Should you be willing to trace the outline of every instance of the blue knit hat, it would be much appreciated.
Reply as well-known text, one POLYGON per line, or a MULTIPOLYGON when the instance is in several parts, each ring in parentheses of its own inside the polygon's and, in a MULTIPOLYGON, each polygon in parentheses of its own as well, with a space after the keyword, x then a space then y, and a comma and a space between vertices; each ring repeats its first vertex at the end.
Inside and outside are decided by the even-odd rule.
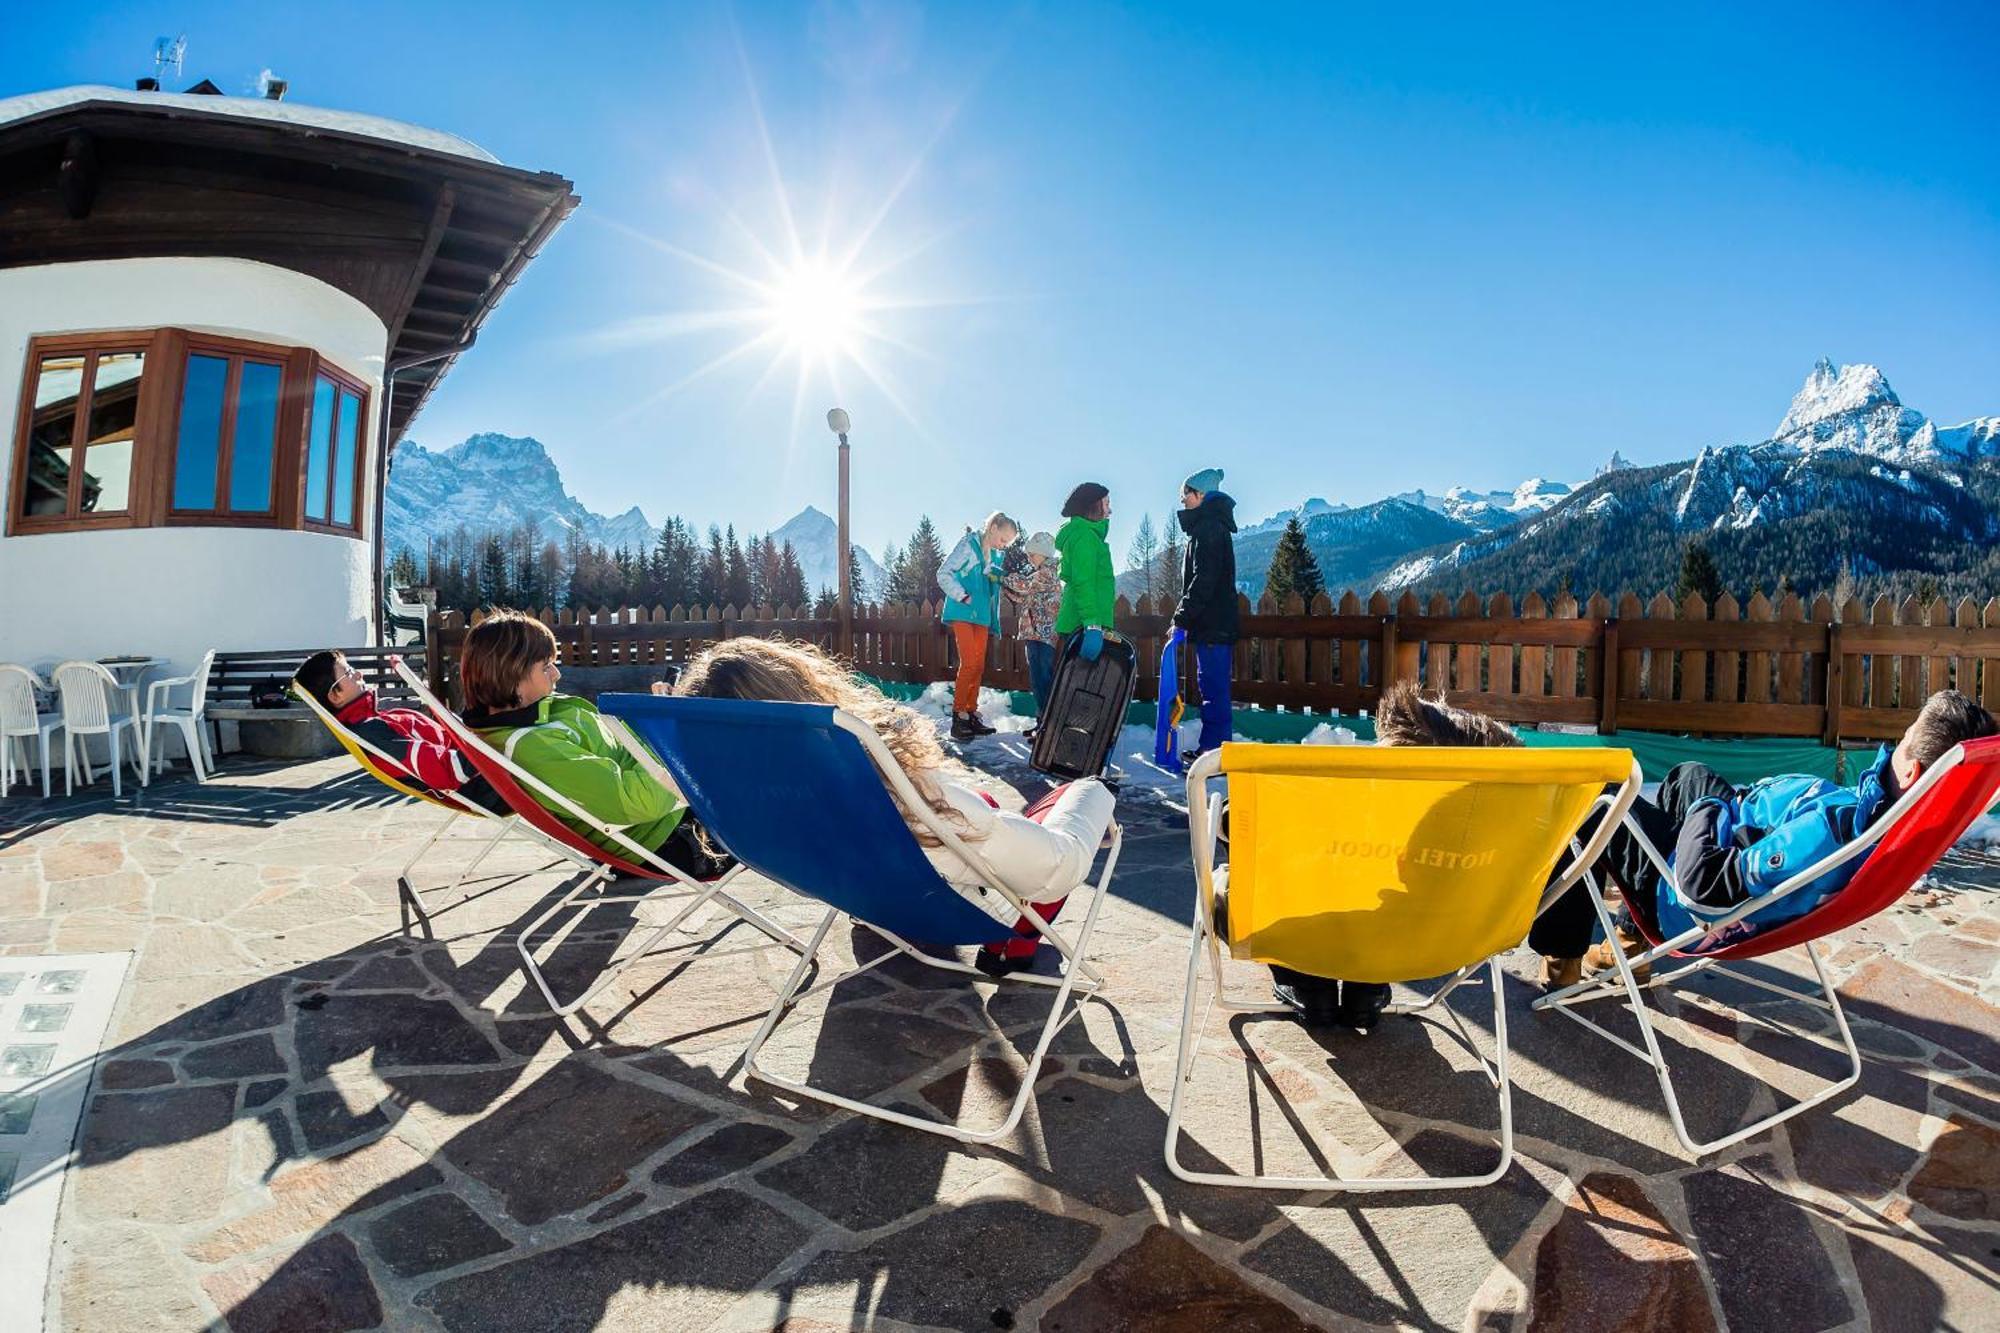
POLYGON ((1187 477, 1183 484, 1184 490, 1192 490, 1204 495, 1219 490, 1224 476, 1223 470, 1219 468, 1206 468, 1187 477))

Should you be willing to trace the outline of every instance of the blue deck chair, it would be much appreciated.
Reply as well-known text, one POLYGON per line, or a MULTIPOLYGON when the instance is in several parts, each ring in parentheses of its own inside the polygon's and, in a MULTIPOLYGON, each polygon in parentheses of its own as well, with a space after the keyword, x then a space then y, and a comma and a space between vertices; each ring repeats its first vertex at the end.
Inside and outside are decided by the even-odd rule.
POLYGON ((1113 824, 1111 848, 1074 941, 1051 923, 1041 932, 1063 957, 1060 977, 1013 974, 1005 980, 1055 988, 1055 1000, 1008 1114, 998 1126, 984 1131, 913 1116, 788 1080, 757 1067, 756 1056, 791 1005, 902 954, 934 967, 985 980, 975 967, 928 953, 910 941, 936 946, 975 946, 1007 935, 1009 928, 962 896, 931 866, 890 791, 945 845, 955 851, 1011 909, 1027 916, 1029 907, 986 865, 975 842, 967 844, 918 797, 907 776, 869 725, 827 705, 608 694, 598 700, 601 711, 629 726, 659 757, 703 826, 749 868, 828 907, 803 956, 744 1054, 747 1074, 775 1087, 898 1124, 971 1143, 992 1143, 1015 1130, 1033 1093, 1039 1066, 1056 1033, 1072 1017, 1103 982, 1085 955, 1117 861, 1122 834, 1113 824), (832 924, 842 915, 882 936, 892 947, 875 958, 804 990, 800 989, 832 924))

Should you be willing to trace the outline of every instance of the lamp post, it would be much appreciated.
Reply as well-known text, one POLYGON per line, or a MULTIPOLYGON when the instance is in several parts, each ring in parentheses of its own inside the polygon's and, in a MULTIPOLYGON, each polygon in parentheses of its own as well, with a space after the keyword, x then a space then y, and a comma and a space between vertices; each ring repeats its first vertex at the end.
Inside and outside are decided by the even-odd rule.
POLYGON ((827 412, 827 427, 838 436, 838 481, 837 536, 838 584, 840 626, 840 650, 843 655, 851 657, 853 649, 851 567, 849 505, 850 483, 850 451, 848 437, 851 421, 847 410, 835 406, 827 412))

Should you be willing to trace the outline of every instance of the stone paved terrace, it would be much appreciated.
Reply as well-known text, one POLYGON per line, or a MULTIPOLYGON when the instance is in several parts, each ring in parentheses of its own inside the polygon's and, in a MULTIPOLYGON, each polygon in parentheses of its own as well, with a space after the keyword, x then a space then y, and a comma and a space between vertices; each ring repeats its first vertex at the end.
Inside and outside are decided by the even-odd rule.
MULTIPOLYGON (((515 966, 514 933, 564 882, 524 848, 504 849, 427 943, 399 935, 391 874, 433 820, 334 761, 264 771, 232 763, 215 785, 166 780, 139 795, 0 804, 0 948, 11 954, 135 951, 64 1192, 49 1325, 65 1329, 828 1329, 1273 1330, 1369 1325, 1455 1329, 1963 1329, 2000 1327, 2000 874, 1976 858, 1957 859, 1901 908, 1847 934, 1831 952, 1869 1065, 1854 1093, 1697 1167, 1675 1145, 1649 1071, 1559 1016, 1531 1014, 1525 955, 1507 982, 1521 1156, 1510 1176, 1487 1190, 1336 1199, 1188 1187, 1166 1173, 1160 1150, 1192 886, 1182 820, 1151 796, 1129 801, 1125 855, 1098 942, 1110 990, 1061 1036, 1024 1127, 1011 1142, 980 1150, 746 1089, 737 1061, 787 962, 715 917, 672 955, 639 964, 573 1022, 538 1013, 515 966)), ((1193 1160, 1280 1170, 1308 1163, 1296 1126, 1336 1142, 1348 1167, 1483 1170, 1494 1120, 1485 1078, 1446 1024, 1402 1019, 1365 1037, 1310 1033, 1285 1020, 1215 1020, 1189 1115, 1193 1160)), ((1004 1094, 1047 999, 967 988, 894 966, 851 983, 779 1033, 774 1067, 941 1112, 992 1107, 1004 1094)), ((1713 992, 1750 1004, 1750 1021, 1670 1001, 1669 1052, 1689 1079, 1692 1130, 1714 1135, 1769 1104, 1749 1070, 1796 1094, 1835 1066, 1826 1040, 1774 1034, 1759 1019, 1811 1023, 1815 1012, 1724 981, 1713 992)), ((632 936, 632 909, 604 907, 557 948, 557 973, 574 984, 632 936)), ((1017 800, 1028 776, 996 740, 974 747, 1003 797, 1017 800)), ((1488 992, 1466 987, 1453 1003, 1482 1044, 1491 1020, 1488 992)), ((749 896, 793 924, 816 914, 768 884, 749 896)), ((471 830, 428 864, 454 871, 471 830)))

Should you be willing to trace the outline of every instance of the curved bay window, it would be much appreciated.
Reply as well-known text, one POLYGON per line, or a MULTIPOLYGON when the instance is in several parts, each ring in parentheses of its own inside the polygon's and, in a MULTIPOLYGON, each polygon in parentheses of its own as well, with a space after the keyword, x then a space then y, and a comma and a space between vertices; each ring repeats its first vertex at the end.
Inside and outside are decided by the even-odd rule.
POLYGON ((51 337, 31 343, 15 443, 8 528, 14 534, 108 527, 216 525, 291 528, 361 536, 360 503, 370 396, 366 387, 312 351, 168 329, 140 333, 51 337))

